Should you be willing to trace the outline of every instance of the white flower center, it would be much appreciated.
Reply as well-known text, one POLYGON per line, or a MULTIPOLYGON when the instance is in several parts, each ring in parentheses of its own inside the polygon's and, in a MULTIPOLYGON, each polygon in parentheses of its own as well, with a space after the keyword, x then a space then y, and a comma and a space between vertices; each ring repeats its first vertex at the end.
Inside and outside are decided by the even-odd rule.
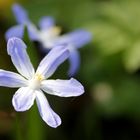
POLYGON ((41 83, 43 79, 44 81, 44 77, 43 76, 39 74, 35 74, 35 76, 30 80, 29 81, 29 88, 30 88, 34 90, 40 89, 41 83))
POLYGON ((51 44, 53 40, 55 40, 59 35, 61 31, 60 27, 52 27, 52 28, 45 30, 40 31, 39 33, 40 35, 39 34, 40 40, 44 45, 44 47, 48 48, 52 48, 52 44, 51 44))

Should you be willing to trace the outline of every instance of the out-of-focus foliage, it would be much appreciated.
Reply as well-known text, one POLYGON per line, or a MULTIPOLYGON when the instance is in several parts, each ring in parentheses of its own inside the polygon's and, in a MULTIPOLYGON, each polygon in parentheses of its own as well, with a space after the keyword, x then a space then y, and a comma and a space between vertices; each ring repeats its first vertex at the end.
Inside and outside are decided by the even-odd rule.
POLYGON ((140 46, 139 42, 140 34, 140 21, 138 17, 140 16, 140 8, 139 10, 140 1, 126 1, 102 2, 94 4, 95 10, 95 14, 94 12, 93 19, 87 24, 87 28, 94 33, 94 40, 93 42, 94 48, 88 47, 90 48, 85 48, 85 51, 83 51, 83 64, 82 62, 83 68, 81 74, 84 81, 88 81, 87 85, 93 86, 91 89, 91 93, 95 101, 97 100, 99 105, 102 109, 101 108, 101 112, 106 114, 115 116, 120 114, 126 115, 126 114, 137 118, 140 114, 139 103, 140 98, 139 75, 138 71, 140 66, 140 52, 139 50, 140 46), (102 83, 105 83, 106 88, 110 87, 108 92, 100 89, 97 94, 95 88, 102 83), (135 74, 130 74, 129 72, 133 72, 135 74), (85 76, 84 73, 88 73, 85 76), (110 94, 110 88, 112 92, 110 94), (109 96, 109 99, 105 98, 109 96), (108 94, 110 95, 103 95, 108 94))
POLYGON ((116 53, 122 53, 122 60, 126 69, 131 72, 134 72, 139 69, 140 65, 140 43, 139 39, 140 35, 140 19, 137 17, 140 17, 140 8, 139 10, 140 1, 134 1, 124 1, 111 3, 103 3, 99 4, 98 13, 96 16, 97 18, 93 22, 91 26, 92 29, 95 35, 95 41, 100 52, 104 55, 112 55, 116 53))

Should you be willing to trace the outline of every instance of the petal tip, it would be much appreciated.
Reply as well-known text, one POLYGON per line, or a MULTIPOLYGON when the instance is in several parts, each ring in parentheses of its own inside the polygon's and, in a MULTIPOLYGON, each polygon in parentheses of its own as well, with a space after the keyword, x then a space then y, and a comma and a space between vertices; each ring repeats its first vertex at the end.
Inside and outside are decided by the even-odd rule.
POLYGON ((9 39, 7 45, 7 51, 9 55, 12 53, 13 48, 19 46, 17 47, 22 47, 26 48, 26 46, 22 40, 20 38, 16 37, 13 37, 9 39), (22 45, 21 46, 21 44, 22 44, 22 45))
POLYGON ((51 127, 56 128, 61 125, 62 121, 61 121, 60 117, 57 117, 57 121, 56 119, 55 122, 52 123, 52 122, 49 124, 51 127))
POLYGON ((12 6, 12 8, 13 10, 21 6, 17 3, 14 3, 12 6))
POLYGON ((62 121, 61 121, 61 118, 59 117, 59 115, 56 114, 51 108, 50 112, 51 113, 50 116, 48 116, 48 117, 47 116, 42 116, 42 119, 51 127, 56 128, 61 125, 62 121), (47 118, 46 118, 47 117, 47 118))
POLYGON ((13 13, 14 11, 15 13, 21 11, 23 8, 20 4, 16 3, 15 2, 12 6, 13 13))
POLYGON ((78 92, 76 96, 78 96, 82 95, 85 91, 83 86, 80 82, 73 78, 70 79, 71 83, 73 83, 78 89, 78 91, 76 92, 78 92))
POLYGON ((29 110, 34 103, 35 97, 36 97, 34 93, 33 95, 33 90, 28 90, 30 89, 26 87, 22 87, 20 88, 19 88, 15 94, 13 96, 12 100, 12 104, 15 110, 19 112, 21 112, 29 110))
POLYGON ((24 30, 24 25, 16 25, 10 28, 6 31, 5 36, 6 41, 9 41, 7 40, 13 37, 22 38, 23 38, 24 30))
POLYGON ((51 112, 52 114, 49 116, 48 117, 47 116, 42 116, 42 118, 49 126, 53 128, 56 128, 61 125, 62 121, 61 121, 61 118, 55 112, 51 112), (47 117, 47 118, 46 118, 47 117))

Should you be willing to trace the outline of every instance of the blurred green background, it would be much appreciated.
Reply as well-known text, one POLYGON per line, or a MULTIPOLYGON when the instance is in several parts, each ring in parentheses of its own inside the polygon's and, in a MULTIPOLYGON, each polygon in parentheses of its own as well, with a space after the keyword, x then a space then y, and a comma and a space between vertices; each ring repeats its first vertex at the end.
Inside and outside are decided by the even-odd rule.
MULTIPOLYGON (((0 68, 3 69, 15 71, 15 69, 6 51, 6 42, 4 38, 4 34, 8 28, 16 24, 14 17, 11 11, 11 3, 18 2, 28 11, 30 19, 37 25, 39 19, 43 16, 49 15, 55 17, 57 25, 61 26, 64 32, 68 32, 78 28, 85 28, 93 34, 93 40, 86 46, 80 49, 81 57, 81 66, 79 72, 75 77, 85 86, 85 94, 79 97, 73 98, 62 98, 46 95, 54 111, 58 113, 62 119, 62 125, 56 129, 51 128, 43 122, 39 115, 39 114, 35 104, 33 108, 26 112, 20 113, 15 112, 12 106, 11 101, 13 95, 16 89, 0 88, 0 140, 29 140, 54 140, 58 139, 65 140, 140 140, 140 7, 140 0, 23 0, 19 1, 11 0, 0 0, 0 68)), ((32 61, 36 67, 43 56, 38 50, 36 45, 27 39, 25 40, 28 45, 28 51, 32 61)), ((61 65, 52 78, 67 79, 68 61, 63 64, 65 65, 61 65)))

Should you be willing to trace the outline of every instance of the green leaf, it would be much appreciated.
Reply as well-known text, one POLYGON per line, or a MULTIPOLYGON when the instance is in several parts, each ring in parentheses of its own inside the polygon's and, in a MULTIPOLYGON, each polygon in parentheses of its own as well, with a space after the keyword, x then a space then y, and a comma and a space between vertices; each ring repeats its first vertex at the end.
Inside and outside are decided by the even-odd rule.
POLYGON ((124 64, 126 68, 129 72, 133 72, 139 69, 140 67, 140 41, 135 43, 130 47, 130 48, 125 51, 124 56, 124 64))
POLYGON ((97 43, 97 47, 102 54, 109 55, 117 53, 126 49, 129 43, 128 41, 129 39, 125 33, 126 32, 124 32, 120 29, 112 24, 106 22, 98 21, 97 23, 97 21, 92 24, 93 28, 92 26, 92 32, 94 32, 94 42, 97 43))

